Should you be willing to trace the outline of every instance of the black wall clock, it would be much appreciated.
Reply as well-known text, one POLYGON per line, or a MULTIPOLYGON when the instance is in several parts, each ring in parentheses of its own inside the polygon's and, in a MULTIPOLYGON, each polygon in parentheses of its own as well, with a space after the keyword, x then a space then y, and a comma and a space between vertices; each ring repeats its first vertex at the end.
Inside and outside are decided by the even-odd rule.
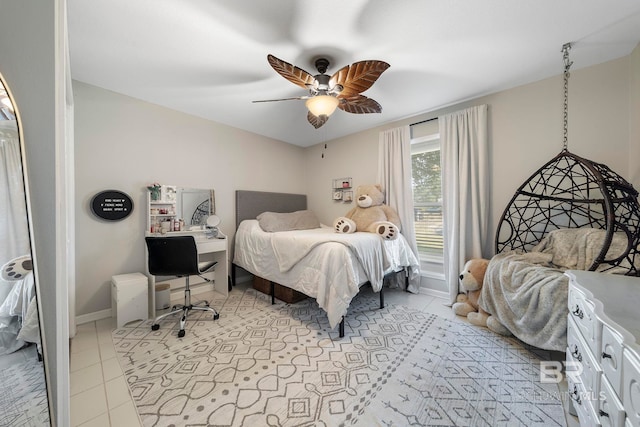
POLYGON ((116 221, 124 219, 132 213, 133 209, 133 203, 131 198, 126 194, 120 191, 114 190, 107 190, 96 194, 91 201, 91 209, 94 214, 100 218, 111 221, 116 221))

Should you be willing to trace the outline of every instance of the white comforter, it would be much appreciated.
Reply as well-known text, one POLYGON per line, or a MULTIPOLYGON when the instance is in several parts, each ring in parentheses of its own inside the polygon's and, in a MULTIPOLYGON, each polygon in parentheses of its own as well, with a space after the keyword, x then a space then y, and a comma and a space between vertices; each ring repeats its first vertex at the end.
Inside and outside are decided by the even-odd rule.
MULTIPOLYGON (((269 233, 263 231, 256 220, 245 220, 239 225, 235 238, 234 263, 253 274, 294 289, 316 299, 320 307, 327 312, 330 325, 333 329, 346 313, 351 300, 358 292, 361 284, 370 281, 374 290, 380 291, 384 274, 394 271, 398 271, 407 265, 411 279, 420 274, 418 261, 402 234, 397 240, 387 241, 372 233, 356 233, 348 235, 341 235, 334 232, 333 228, 325 226, 317 229, 269 233)), ((417 288, 409 286, 408 291, 417 292, 417 288)))
POLYGON ((23 279, 11 282, 0 280, 0 284, 4 298, 0 304, 0 355, 12 353, 25 345, 25 341, 39 343, 39 332, 37 312, 37 306, 35 303, 35 287, 33 274, 28 274, 23 279))
POLYGON ((389 263, 384 246, 384 240, 375 234, 369 233, 339 234, 326 227, 321 228, 273 233, 271 240, 273 250, 281 272, 286 272, 292 268, 319 245, 329 242, 339 243, 350 249, 364 268, 365 273, 373 288, 377 293, 381 288, 385 270, 389 269, 389 263))

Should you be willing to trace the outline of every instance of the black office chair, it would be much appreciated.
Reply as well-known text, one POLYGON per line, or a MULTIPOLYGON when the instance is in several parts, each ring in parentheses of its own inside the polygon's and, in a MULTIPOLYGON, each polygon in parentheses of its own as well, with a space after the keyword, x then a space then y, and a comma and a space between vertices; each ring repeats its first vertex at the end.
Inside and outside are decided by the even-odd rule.
POLYGON ((185 325, 189 311, 194 310, 209 311, 213 313, 213 320, 219 319, 219 314, 214 308, 210 307, 208 301, 202 301, 197 304, 205 304, 201 307, 191 304, 189 280, 189 275, 199 275, 209 282, 211 281, 201 275, 209 271, 218 263, 214 261, 199 262, 196 244, 193 236, 176 236, 172 237, 145 237, 148 250, 148 267, 149 273, 155 276, 169 276, 186 277, 184 305, 174 305, 170 311, 155 318, 151 330, 158 330, 160 321, 166 317, 182 312, 178 337, 183 337, 185 333, 185 325))

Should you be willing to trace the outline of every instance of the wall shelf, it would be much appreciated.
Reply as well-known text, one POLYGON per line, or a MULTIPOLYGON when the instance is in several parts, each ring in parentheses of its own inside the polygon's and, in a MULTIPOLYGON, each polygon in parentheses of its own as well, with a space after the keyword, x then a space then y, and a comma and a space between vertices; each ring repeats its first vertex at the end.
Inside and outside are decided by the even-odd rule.
POLYGON ((176 201, 151 200, 151 193, 147 191, 147 200, 148 204, 147 209, 147 232, 152 233, 161 233, 162 222, 167 221, 171 224, 169 226, 165 225, 165 232, 169 232, 174 231, 174 226, 173 222, 176 218, 176 201))
POLYGON ((352 178, 350 177, 346 177, 342 178, 339 178, 333 179, 332 189, 350 189, 352 186, 352 178))
POLYGON ((344 177, 342 178, 336 178, 332 180, 332 200, 345 203, 351 203, 353 200, 352 181, 352 177, 344 177))

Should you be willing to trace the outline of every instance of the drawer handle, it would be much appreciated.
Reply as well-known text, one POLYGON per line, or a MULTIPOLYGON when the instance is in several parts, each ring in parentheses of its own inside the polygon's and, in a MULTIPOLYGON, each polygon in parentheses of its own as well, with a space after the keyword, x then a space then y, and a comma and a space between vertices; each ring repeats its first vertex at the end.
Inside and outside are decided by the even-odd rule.
POLYGON ((612 358, 612 355, 609 354, 605 352, 602 352, 602 358, 604 359, 608 358, 612 358))
POLYGON ((603 411, 604 410, 599 410, 599 416, 602 417, 609 417, 609 414, 608 413, 603 411))
POLYGON ((578 348, 577 345, 574 344, 574 350, 570 353, 580 362, 582 362, 582 357, 581 353, 578 348))
POLYGON ((576 307, 574 311, 572 312, 573 314, 581 319, 585 318, 584 317, 584 313, 583 312, 577 304, 576 303, 576 307))
POLYGON ((581 399, 578 392, 577 387, 575 384, 573 390, 570 394, 570 396, 577 404, 581 405, 581 399))

